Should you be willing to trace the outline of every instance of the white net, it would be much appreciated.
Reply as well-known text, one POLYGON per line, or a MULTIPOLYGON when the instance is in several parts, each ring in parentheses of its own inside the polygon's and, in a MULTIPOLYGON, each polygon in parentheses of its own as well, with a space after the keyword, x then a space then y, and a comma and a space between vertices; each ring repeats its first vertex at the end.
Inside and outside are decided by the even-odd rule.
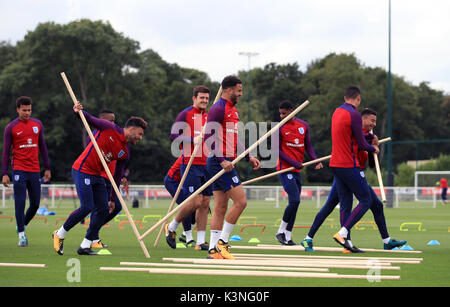
POLYGON ((440 187, 440 182, 442 178, 446 178, 450 182, 450 171, 416 171, 415 174, 414 186, 415 190, 415 201, 436 201, 436 198, 440 199, 442 191, 440 187))

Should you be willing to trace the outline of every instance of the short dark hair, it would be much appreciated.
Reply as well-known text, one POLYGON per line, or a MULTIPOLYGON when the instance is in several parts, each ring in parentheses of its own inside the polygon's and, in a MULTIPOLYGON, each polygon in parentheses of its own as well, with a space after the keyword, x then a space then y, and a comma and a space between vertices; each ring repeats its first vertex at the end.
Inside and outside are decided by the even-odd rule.
POLYGON ((279 106, 279 109, 292 110, 293 110, 293 106, 291 102, 292 101, 286 100, 285 100, 281 102, 279 106))
POLYGON ((238 84, 242 84, 242 83, 241 79, 236 76, 230 75, 224 78, 221 84, 223 90, 236 86, 238 84))
POLYGON ((114 112, 108 109, 104 109, 99 112, 99 116, 103 114, 114 114, 114 112))
POLYGON ((30 97, 26 96, 21 96, 16 99, 16 108, 20 108, 21 105, 32 105, 33 103, 32 99, 30 97))
POLYGON ((210 94, 210 92, 209 88, 203 85, 198 85, 200 86, 196 86, 193 90, 193 96, 196 97, 198 96, 198 93, 206 93, 210 94))
POLYGON ((125 124, 125 128, 130 127, 140 127, 144 130, 145 130, 147 126, 147 122, 143 119, 140 117, 132 116, 127 120, 125 124))
POLYGON ((354 86, 351 86, 347 88, 345 94, 345 98, 351 99, 355 99, 359 94, 360 96, 360 89, 358 87, 354 86))
POLYGON ((366 108, 361 112, 361 116, 374 115, 376 116, 377 114, 377 112, 372 109, 368 108, 366 108))

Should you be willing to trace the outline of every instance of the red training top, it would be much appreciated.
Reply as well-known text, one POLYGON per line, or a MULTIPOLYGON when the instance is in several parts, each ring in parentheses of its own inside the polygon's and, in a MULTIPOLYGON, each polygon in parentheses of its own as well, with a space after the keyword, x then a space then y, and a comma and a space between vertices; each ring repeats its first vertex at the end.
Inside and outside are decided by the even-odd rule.
POLYGON ((440 187, 443 188, 448 188, 447 180, 446 178, 442 178, 440 181, 440 187))
MULTIPOLYGON (((109 163, 108 162, 108 167, 111 174, 114 175, 117 162, 117 160, 114 160, 109 163)), ((109 178, 106 172, 102 166, 101 176, 109 181, 109 178)), ((93 134, 96 140, 98 138, 100 131, 92 131, 93 134)), ((89 137, 87 144, 87 146, 91 143, 90 139, 89 137)))
POLYGON ((360 165, 357 158, 358 150, 364 150, 370 152, 374 152, 375 148, 367 143, 363 136, 361 115, 352 104, 345 103, 337 108, 333 114, 331 127, 332 143, 332 152, 330 162, 330 167, 348 168, 359 167, 360 165))
MULTIPOLYGON (((96 137, 97 143, 107 164, 109 164, 115 160, 121 160, 121 165, 115 170, 114 177, 116 183, 118 186, 123 175, 123 170, 125 163, 129 158, 129 148, 122 128, 117 125, 106 120, 96 118, 83 110, 83 113, 88 123, 99 130, 96 137)), ((99 157, 92 143, 90 143, 74 163, 72 167, 74 169, 81 172, 93 175, 101 175, 103 170, 103 166, 99 157)))
POLYGON ((44 128, 42 122, 34 117, 26 121, 22 121, 18 118, 17 118, 5 127, 4 136, 4 143, 2 159, 2 176, 7 174, 8 170, 8 160, 12 146, 12 157, 11 161, 12 169, 30 172, 40 172, 39 157, 39 152, 40 150, 44 163, 45 169, 49 171, 50 167, 47 148, 44 137, 44 128))
POLYGON ((224 158, 235 159, 237 156, 237 150, 238 146, 243 148, 243 144, 239 142, 238 136, 239 120, 239 114, 233 102, 222 98, 210 108, 209 112, 205 137, 205 142, 209 143, 212 141, 206 141, 213 135, 212 130, 215 131, 215 143, 211 145, 211 150, 220 163, 224 161, 224 158), (220 131, 215 130, 217 127, 220 131))
MULTIPOLYGON (((289 168, 293 166, 297 168, 301 167, 301 165, 304 159, 305 149, 312 160, 317 159, 317 158, 310 140, 310 130, 308 125, 305 121, 295 118, 286 123, 280 128, 278 133, 279 137, 279 157, 277 165, 277 170, 289 168)), ((291 172, 301 172, 301 169, 296 169, 291 172)))
MULTIPOLYGON (((207 112, 194 107, 195 106, 190 106, 182 111, 177 117, 173 127, 172 125, 171 141, 177 139, 183 142, 182 144, 192 144, 189 146, 183 146, 183 163, 188 164, 195 147, 193 143, 194 137, 200 136, 202 130, 207 121, 208 116, 207 112)), ((206 165, 208 153, 203 141, 201 146, 198 150, 192 162, 193 165, 206 165)))
POLYGON ((181 165, 183 160, 183 156, 180 156, 174 163, 169 170, 167 174, 168 174, 169 177, 175 181, 181 182, 181 178, 180 165, 181 165))

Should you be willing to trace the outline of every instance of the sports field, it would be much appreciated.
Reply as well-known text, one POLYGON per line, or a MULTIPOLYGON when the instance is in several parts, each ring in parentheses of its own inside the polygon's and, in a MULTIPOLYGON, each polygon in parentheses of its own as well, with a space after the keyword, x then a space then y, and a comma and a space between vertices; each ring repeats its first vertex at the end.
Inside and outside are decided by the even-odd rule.
MULTIPOLYGON (((242 217, 246 217, 235 228, 232 235, 239 235, 243 240, 230 242, 232 247, 232 253, 250 253, 296 255, 363 257, 419 257, 424 259, 418 264, 396 264, 401 270, 393 271, 381 271, 381 275, 399 275, 401 280, 382 280, 378 282, 370 282, 366 279, 340 279, 318 278, 226 276, 150 274, 146 272, 128 272, 100 271, 99 267, 120 267, 120 262, 151 262, 170 263, 162 257, 205 259, 206 251, 196 251, 192 248, 180 248, 173 250, 167 245, 163 236, 158 247, 153 247, 157 231, 153 232, 144 240, 152 258, 146 259, 129 224, 122 223, 123 229, 119 229, 119 221, 111 221, 110 227, 101 229, 101 238, 108 246, 109 255, 95 256, 79 256, 76 251, 84 236, 87 228, 80 224, 70 231, 65 240, 63 257, 58 255, 53 250, 51 233, 61 225, 62 221, 57 219, 66 217, 74 209, 71 201, 64 208, 50 209, 55 215, 32 221, 26 231, 29 242, 28 247, 22 248, 17 247, 18 238, 15 232, 15 219, 0 218, 0 263, 25 263, 46 264, 45 268, 0 267, 0 287, 37 286, 51 287, 130 286, 169 287, 271 287, 328 286, 379 286, 383 287, 400 286, 450 286, 450 205, 444 206, 440 202, 435 210, 424 203, 417 206, 413 203, 403 204, 398 208, 385 210, 389 233, 396 240, 408 240, 407 244, 417 251, 424 251, 420 254, 367 252, 363 254, 344 254, 340 252, 329 252, 317 251, 313 253, 287 250, 249 250, 234 248, 240 246, 256 246, 260 244, 277 244, 275 233, 284 208, 284 204, 276 209, 274 203, 261 201, 250 201, 242 217), (400 231, 400 225, 407 223, 423 223, 419 231, 419 224, 403 225, 409 231, 400 231), (266 225, 262 234, 263 227, 248 226, 241 231, 245 224, 256 224, 266 225), (74 264, 79 260, 79 275, 74 275, 74 264), (441 245, 427 245, 430 240, 437 240, 441 245), (260 243, 248 243, 251 238, 259 239, 260 243)), ((146 229, 138 229, 142 233, 157 221, 158 217, 144 217, 148 215, 156 215, 165 216, 170 201, 152 201, 149 209, 129 207, 134 220, 145 221, 141 224, 146 229)), ((360 248, 383 249, 378 230, 372 230, 372 224, 368 223, 361 228, 352 230, 352 242, 360 248)), ((335 210, 316 235, 314 245, 320 247, 337 247, 331 236, 337 231, 338 210, 335 210)), ((311 225, 317 209, 314 202, 302 201, 297 217, 296 226, 311 225)), ((368 269, 352 269, 330 268, 329 273, 367 275, 368 269)), ((299 244, 309 229, 296 227, 293 231, 293 240, 299 244)), ((14 208, 1 208, 2 216, 14 216, 14 208)), ((362 220, 369 222, 373 220, 370 210, 362 220)), ((182 230, 181 224, 177 233, 177 238, 182 230)), ((209 226, 206 233, 209 241, 209 226)))

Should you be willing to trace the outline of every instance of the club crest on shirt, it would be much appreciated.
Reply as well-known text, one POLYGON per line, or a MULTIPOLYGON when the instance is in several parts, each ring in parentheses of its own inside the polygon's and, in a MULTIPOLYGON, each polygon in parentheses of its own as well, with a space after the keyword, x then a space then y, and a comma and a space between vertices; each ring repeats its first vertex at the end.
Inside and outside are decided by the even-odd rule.
POLYGON ((39 132, 39 128, 37 126, 33 126, 32 128, 34 133, 37 134, 39 132))
POLYGON ((299 128, 298 129, 299 133, 303 135, 304 133, 304 129, 305 128, 301 127, 299 128))

